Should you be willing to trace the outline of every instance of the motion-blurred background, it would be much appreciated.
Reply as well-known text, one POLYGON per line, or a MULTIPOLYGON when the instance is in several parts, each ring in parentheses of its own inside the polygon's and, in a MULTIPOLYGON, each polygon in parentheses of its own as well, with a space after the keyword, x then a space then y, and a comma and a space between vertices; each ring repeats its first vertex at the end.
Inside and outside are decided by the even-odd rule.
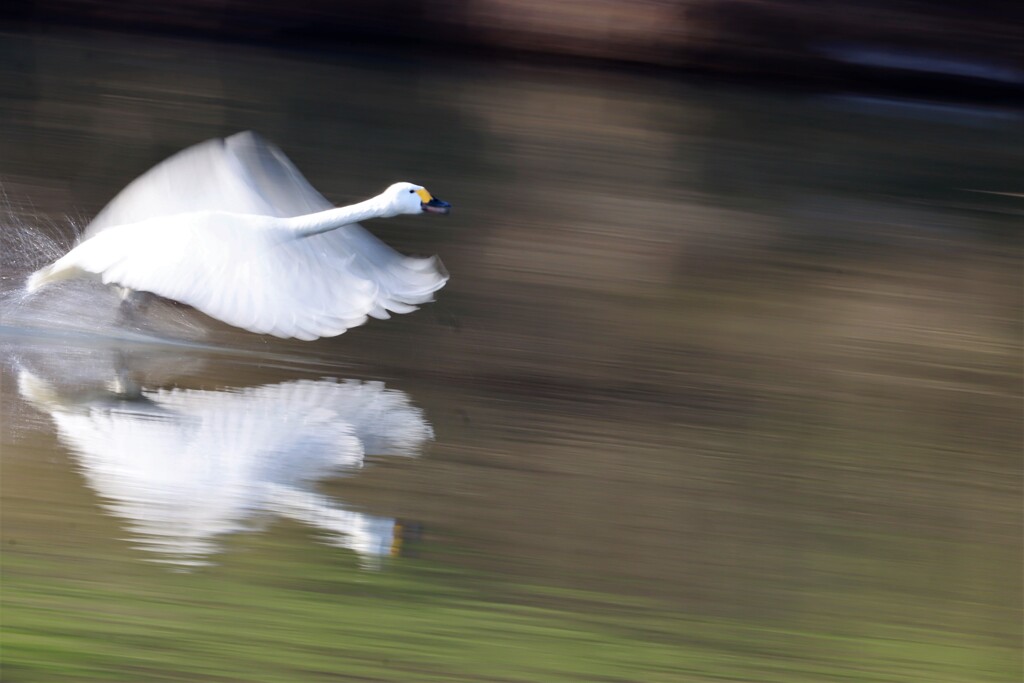
POLYGON ((1019 37, 1024 12, 1018 3, 990 0, 969 3, 908 0, 821 3, 810 0, 570 0, 562 2, 535 2, 528 0, 308 0, 286 4, 270 0, 178 0, 156 4, 116 0, 24 0, 6 7, 6 16, 28 24, 89 25, 123 29, 183 33, 208 37, 336 45, 341 41, 409 43, 425 47, 461 50, 511 50, 543 56, 571 56, 708 71, 718 74, 758 74, 818 83, 852 78, 881 78, 878 67, 1016 82, 1019 88, 1024 54, 1019 37))
POLYGON ((1000 683, 1021 680, 1021 224, 1024 207, 1022 5, 1011 2, 535 2, 508 0, 339 2, 27 0, 0 8, 0 179, 5 209, 0 237, 0 560, 3 681, 791 681, 1000 683), (395 218, 366 226, 403 253, 439 254, 453 277, 434 305, 315 343, 284 342, 239 331, 165 302, 126 331, 115 294, 86 282, 28 299, 19 290, 26 274, 59 254, 97 211, 132 179, 179 148, 251 128, 278 144, 321 192, 340 205, 366 197, 401 179, 422 183, 455 207, 445 220, 395 218))

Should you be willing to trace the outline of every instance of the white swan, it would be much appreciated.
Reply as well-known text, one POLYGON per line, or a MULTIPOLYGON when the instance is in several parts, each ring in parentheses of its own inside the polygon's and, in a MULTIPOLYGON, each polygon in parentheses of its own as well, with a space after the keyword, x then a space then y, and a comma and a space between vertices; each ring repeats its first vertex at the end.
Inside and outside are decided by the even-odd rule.
POLYGON ((449 276, 437 258, 405 258, 358 225, 357 221, 404 214, 447 213, 450 205, 431 196, 422 186, 404 182, 392 185, 375 198, 336 209, 309 184, 281 151, 252 132, 244 132, 222 140, 206 141, 169 158, 130 184, 87 227, 84 240, 58 260, 30 275, 26 288, 31 292, 56 281, 77 277, 94 277, 127 289, 154 293, 189 305, 221 321, 254 332, 309 340, 337 335, 368 320, 415 310, 445 284, 449 276))

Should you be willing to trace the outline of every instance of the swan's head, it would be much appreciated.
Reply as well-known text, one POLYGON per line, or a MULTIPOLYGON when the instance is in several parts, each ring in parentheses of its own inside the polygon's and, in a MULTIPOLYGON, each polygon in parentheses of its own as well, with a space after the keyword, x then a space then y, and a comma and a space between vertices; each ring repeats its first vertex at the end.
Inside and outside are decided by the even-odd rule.
POLYGON ((450 204, 434 197, 425 189, 421 186, 406 182, 392 184, 381 196, 387 207, 387 215, 431 213, 446 214, 450 212, 450 204))

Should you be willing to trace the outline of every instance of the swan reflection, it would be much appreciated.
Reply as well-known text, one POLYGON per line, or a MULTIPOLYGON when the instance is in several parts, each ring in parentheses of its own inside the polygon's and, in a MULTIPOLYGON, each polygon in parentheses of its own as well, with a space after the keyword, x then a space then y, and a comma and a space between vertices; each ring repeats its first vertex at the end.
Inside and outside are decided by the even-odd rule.
POLYGON ((362 467, 366 455, 416 456, 434 432, 407 395, 377 382, 301 380, 235 390, 160 389, 149 390, 117 382, 108 392, 67 395, 24 367, 19 372, 18 385, 22 398, 52 416, 60 439, 75 453, 88 484, 104 499, 106 509, 127 521, 135 544, 158 555, 159 560, 181 565, 206 564, 226 535, 256 528, 274 514, 294 519, 322 530, 325 542, 355 551, 368 560, 392 552, 401 530, 394 520, 348 509, 313 490, 316 480, 362 467))

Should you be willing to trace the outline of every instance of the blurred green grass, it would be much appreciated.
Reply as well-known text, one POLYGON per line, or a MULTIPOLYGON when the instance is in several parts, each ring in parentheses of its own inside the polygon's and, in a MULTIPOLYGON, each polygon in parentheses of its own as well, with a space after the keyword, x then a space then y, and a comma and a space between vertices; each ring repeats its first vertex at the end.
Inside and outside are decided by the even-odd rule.
POLYGON ((111 560, 85 581, 49 558, 8 551, 3 556, 3 681, 197 681, 279 683, 302 681, 673 681, 928 681, 955 683, 1014 680, 1018 667, 1016 650, 964 635, 947 623, 928 628, 895 626, 893 622, 845 621, 842 615, 814 630, 791 629, 775 624, 688 615, 646 599, 492 581, 486 575, 437 569, 422 561, 402 560, 377 572, 359 568, 351 555, 320 547, 297 547, 285 539, 259 538, 247 552, 234 554, 223 566, 184 572, 111 560))

